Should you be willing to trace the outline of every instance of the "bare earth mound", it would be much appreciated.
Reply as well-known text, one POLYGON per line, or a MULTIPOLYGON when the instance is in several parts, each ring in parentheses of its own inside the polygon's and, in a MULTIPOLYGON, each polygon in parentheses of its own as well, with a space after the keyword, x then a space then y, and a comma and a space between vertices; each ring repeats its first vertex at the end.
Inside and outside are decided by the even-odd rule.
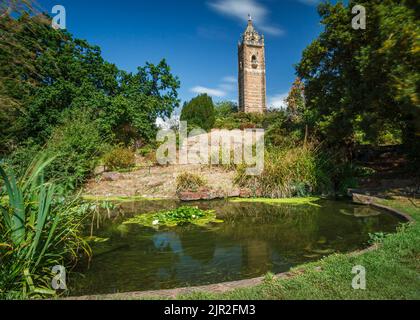
POLYGON ((222 168, 196 165, 173 165, 169 166, 155 166, 148 168, 144 168, 126 173, 105 173, 90 180, 85 187, 85 195, 105 197, 126 196, 135 196, 147 198, 177 198, 176 193, 176 177, 183 172, 188 172, 197 174, 204 178, 212 189, 227 195, 239 192, 233 184, 234 171, 228 171, 222 168))

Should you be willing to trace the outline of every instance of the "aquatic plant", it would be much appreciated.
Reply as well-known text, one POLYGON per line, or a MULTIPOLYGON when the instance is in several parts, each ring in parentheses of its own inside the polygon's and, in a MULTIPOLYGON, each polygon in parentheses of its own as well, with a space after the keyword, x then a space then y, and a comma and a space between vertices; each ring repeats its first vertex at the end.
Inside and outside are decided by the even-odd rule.
POLYGON ((187 224, 204 225, 211 223, 220 223, 224 221, 217 219, 215 212, 212 210, 208 210, 204 211, 196 207, 183 206, 173 210, 161 211, 154 213, 141 214, 134 217, 124 222, 123 224, 138 224, 149 227, 153 227, 166 226, 170 227, 187 224))

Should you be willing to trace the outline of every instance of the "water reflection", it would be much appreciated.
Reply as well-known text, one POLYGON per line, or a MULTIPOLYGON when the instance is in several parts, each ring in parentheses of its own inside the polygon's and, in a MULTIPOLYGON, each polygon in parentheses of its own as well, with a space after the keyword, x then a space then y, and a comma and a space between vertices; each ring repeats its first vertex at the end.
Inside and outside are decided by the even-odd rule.
POLYGON ((347 252, 363 247, 369 238, 369 233, 380 232, 393 232, 399 222, 397 218, 373 209, 341 202, 323 201, 317 206, 305 205, 299 206, 273 205, 254 203, 232 203, 221 201, 198 203, 191 204, 206 209, 214 209, 224 223, 199 227, 193 225, 155 230, 134 225, 121 225, 124 220, 137 213, 155 211, 176 207, 180 203, 168 201, 155 201, 124 204, 121 216, 116 216, 105 222, 95 235, 110 239, 106 242, 94 245, 94 259, 88 268, 80 268, 81 276, 73 276, 70 280, 71 294, 95 294, 178 287, 182 286, 206 284, 260 276, 269 271, 282 272, 297 264, 315 260, 334 252, 347 252))

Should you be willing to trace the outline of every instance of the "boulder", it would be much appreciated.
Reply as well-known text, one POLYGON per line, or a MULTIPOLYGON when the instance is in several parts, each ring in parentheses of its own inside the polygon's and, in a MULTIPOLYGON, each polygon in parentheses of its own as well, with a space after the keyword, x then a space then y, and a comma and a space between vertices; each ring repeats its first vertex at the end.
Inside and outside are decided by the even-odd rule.
POLYGON ((103 172, 101 179, 104 181, 116 181, 120 180, 120 174, 115 172, 105 172, 104 174, 103 172))
POLYGON ((239 195, 240 198, 251 198, 252 194, 252 192, 248 189, 241 189, 239 195))

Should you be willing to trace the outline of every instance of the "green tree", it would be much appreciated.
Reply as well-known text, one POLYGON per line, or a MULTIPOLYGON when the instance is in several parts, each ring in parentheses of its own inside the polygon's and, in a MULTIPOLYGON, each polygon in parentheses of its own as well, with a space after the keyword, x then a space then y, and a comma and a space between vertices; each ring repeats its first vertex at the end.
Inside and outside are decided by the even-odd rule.
POLYGON ((306 107, 313 113, 314 120, 313 128, 322 139, 335 146, 344 146, 351 149, 355 142, 355 133, 361 130, 370 141, 376 141, 385 128, 395 127, 403 131, 404 141, 411 151, 419 152, 420 116, 419 91, 420 83, 420 25, 414 1, 380 0, 349 1, 347 6, 340 2, 336 4, 323 3, 318 8, 324 30, 320 35, 303 53, 303 57, 297 68, 297 72, 305 84, 306 107), (365 6, 367 14, 367 30, 356 30, 352 28, 352 7, 357 4, 365 6))
POLYGON ((215 114, 216 118, 223 118, 231 116, 233 114, 238 112, 238 106, 234 102, 228 101, 223 101, 215 104, 215 114))
POLYGON ((85 40, 74 39, 68 32, 51 28, 51 19, 44 15, 32 15, 25 11, 17 17, 13 15, 5 14, 0 17, 0 100, 8 103, 1 103, 0 152, 7 153, 14 149, 17 144, 30 138, 41 145, 48 140, 56 126, 60 124, 64 114, 69 110, 80 109, 88 109, 94 120, 98 120, 102 134, 111 136, 118 140, 151 140, 156 130, 155 123, 157 116, 168 116, 179 104, 177 97, 177 90, 180 84, 178 78, 172 75, 165 59, 156 65, 148 63, 143 67, 139 67, 137 73, 128 73, 107 62, 102 58, 100 48, 89 44, 85 40))
POLYGON ((211 97, 206 94, 201 94, 190 101, 184 104, 181 114, 181 121, 188 121, 188 128, 201 128, 208 131, 213 128, 215 121, 215 110, 213 102, 211 97))
POLYGON ((292 120, 297 122, 302 120, 305 109, 304 87, 303 83, 299 77, 297 77, 294 82, 288 96, 285 101, 287 105, 287 111, 289 115, 292 120))

